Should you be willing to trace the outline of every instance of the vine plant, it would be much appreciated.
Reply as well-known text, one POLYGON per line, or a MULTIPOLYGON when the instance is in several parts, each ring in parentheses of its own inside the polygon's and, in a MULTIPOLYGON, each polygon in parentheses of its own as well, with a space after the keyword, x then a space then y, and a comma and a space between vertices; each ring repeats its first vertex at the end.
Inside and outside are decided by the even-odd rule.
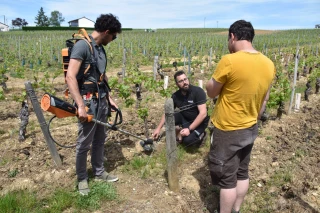
MULTIPOLYGON (((140 71, 137 66, 129 65, 126 71, 126 77, 121 80, 116 77, 110 77, 108 81, 110 87, 118 93, 118 96, 124 100, 125 107, 131 107, 135 102, 134 98, 132 98, 136 90, 136 85, 140 85, 140 89, 143 88, 148 91, 152 93, 159 93, 163 97, 169 97, 171 94, 171 90, 170 86, 166 91, 163 87, 163 82, 161 81, 154 80, 152 75, 151 76, 146 73, 140 71)), ((149 135, 147 125, 147 119, 149 115, 149 109, 150 103, 149 105, 150 98, 145 97, 144 101, 138 100, 135 101, 139 102, 137 111, 138 117, 142 119, 144 123, 145 133, 146 137, 150 136, 149 135)))

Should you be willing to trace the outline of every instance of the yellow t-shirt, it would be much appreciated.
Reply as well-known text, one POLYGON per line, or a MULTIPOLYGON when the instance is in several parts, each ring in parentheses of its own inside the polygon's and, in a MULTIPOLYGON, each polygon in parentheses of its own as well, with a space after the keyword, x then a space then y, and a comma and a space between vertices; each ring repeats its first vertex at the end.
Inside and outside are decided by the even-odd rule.
POLYGON ((275 67, 272 61, 261 53, 251 53, 240 51, 223 56, 212 76, 217 82, 224 84, 211 117, 211 119, 215 127, 225 131, 243 129, 250 127, 256 123, 259 112, 266 94, 275 74, 275 67))

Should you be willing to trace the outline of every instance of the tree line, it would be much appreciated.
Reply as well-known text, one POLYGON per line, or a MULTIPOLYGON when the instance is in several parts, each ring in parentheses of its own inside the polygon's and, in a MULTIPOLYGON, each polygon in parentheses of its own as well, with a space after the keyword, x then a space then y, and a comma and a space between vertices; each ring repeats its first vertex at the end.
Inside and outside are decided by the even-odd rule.
MULTIPOLYGON (((36 17, 35 18, 35 22, 36 26, 41 27, 47 27, 51 26, 56 27, 60 27, 61 23, 65 21, 65 19, 60 12, 56 10, 51 12, 51 16, 49 17, 46 15, 43 9, 43 7, 41 7, 36 17)), ((28 25, 28 23, 25 19, 19 18, 15 18, 17 19, 12 20, 12 26, 18 27, 20 28, 28 25)))

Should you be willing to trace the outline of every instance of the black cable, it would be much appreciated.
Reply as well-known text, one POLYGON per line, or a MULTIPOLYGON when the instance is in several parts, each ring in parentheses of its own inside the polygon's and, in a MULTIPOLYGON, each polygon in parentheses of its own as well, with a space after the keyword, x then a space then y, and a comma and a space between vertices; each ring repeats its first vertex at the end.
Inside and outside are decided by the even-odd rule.
MULTIPOLYGON (((61 144, 56 141, 52 136, 50 130, 50 125, 53 119, 57 117, 55 116, 54 116, 49 120, 47 129, 49 134, 50 139, 59 146, 65 148, 72 148, 76 147, 76 143, 75 145, 67 146, 61 144)), ((96 82, 98 81, 93 81, 89 79, 89 81, 90 81, 96 84, 97 85, 98 95, 98 108, 97 117, 98 117, 100 113, 100 109, 101 97, 98 83, 96 82)), ((94 125, 91 129, 87 135, 83 140, 83 141, 87 139, 87 138, 91 133, 97 124, 97 120, 95 120, 94 125)))
POLYGON ((50 125, 53 119, 57 117, 55 115, 49 120, 48 124, 48 128, 47 126, 49 136, 51 140, 59 146, 65 148, 72 148, 76 147, 76 145, 66 146, 58 143, 52 136, 50 130, 50 125))
POLYGON ((183 106, 180 108, 179 109, 179 110, 174 112, 174 114, 182 112, 190 109, 194 107, 199 106, 195 104, 203 102, 205 103, 209 100, 212 100, 210 99, 204 99, 206 100, 201 100, 197 102, 187 105, 183 106))

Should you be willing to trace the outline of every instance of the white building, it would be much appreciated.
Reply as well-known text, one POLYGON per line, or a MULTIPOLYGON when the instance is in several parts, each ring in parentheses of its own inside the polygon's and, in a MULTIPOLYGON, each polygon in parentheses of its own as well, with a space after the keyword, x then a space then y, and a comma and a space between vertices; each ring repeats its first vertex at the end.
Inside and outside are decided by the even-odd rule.
POLYGON ((0 22, 0 31, 9 31, 9 26, 0 22))
POLYGON ((70 27, 83 27, 94 28, 94 26, 95 22, 85 17, 81 17, 83 18, 76 19, 68 22, 70 27))

